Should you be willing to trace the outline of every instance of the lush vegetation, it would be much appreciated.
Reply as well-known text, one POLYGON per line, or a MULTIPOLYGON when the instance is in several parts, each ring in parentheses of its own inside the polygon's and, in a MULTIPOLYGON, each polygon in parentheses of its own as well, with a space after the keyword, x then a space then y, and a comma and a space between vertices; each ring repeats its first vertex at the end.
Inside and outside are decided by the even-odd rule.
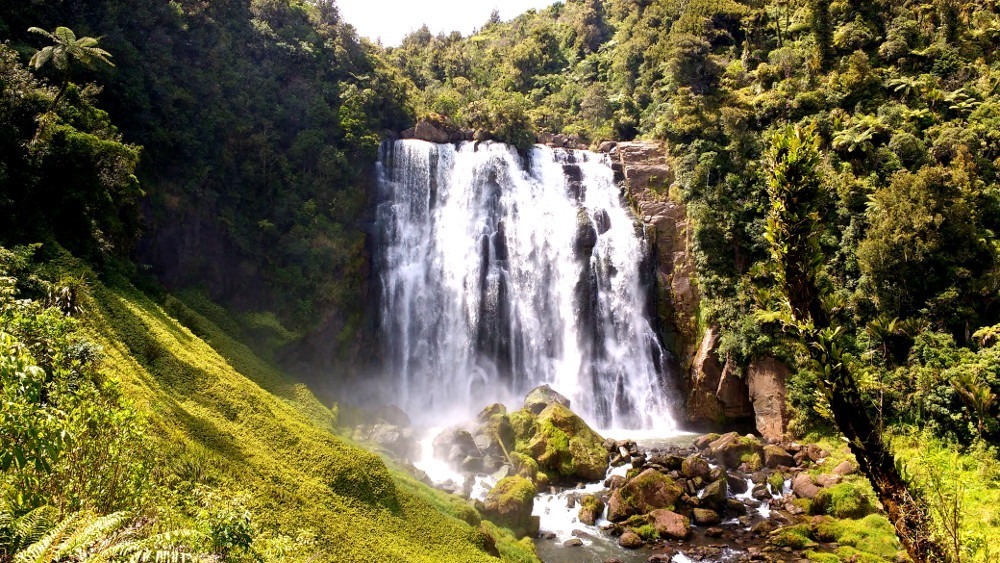
POLYGON ((0 560, 56 560, 81 554, 113 560, 159 556, 173 560, 326 560, 493 561, 486 548, 514 560, 533 560, 532 550, 494 527, 481 525, 477 512, 455 497, 434 491, 334 434, 337 412, 323 405, 301 384, 294 383, 195 310, 203 308, 228 323, 235 323, 220 308, 195 300, 191 306, 168 295, 156 302, 127 284, 106 285, 95 278, 91 269, 66 255, 40 266, 32 260, 33 247, 0 251, 0 367, 3 408, 0 412, 0 431, 5 447, 0 464, 0 560))

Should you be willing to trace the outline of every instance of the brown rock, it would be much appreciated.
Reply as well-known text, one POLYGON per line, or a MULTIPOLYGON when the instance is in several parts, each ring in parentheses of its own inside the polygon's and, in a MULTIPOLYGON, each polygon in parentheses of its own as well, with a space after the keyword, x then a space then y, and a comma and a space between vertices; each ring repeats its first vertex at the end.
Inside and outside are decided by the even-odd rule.
POLYGON ((613 141, 602 141, 598 147, 598 152, 604 153, 608 153, 613 152, 611 151, 617 147, 617 143, 613 141))
POLYGON ((447 132, 443 131, 427 120, 420 120, 417 124, 414 131, 414 138, 434 143, 450 143, 451 137, 447 132))
POLYGON ((681 471, 683 475, 689 478, 700 477, 704 478, 708 475, 711 469, 707 461, 706 461, 696 454, 692 454, 682 461, 681 471))
POLYGON ((768 445, 764 447, 764 464, 766 468, 775 469, 780 466, 791 467, 795 465, 794 457, 785 450, 779 446, 773 445, 768 445))
POLYGON ((650 522, 662 538, 676 539, 679 540, 685 539, 690 533, 690 520, 686 517, 669 510, 659 509, 649 513, 650 522))
POLYGON ((816 484, 822 487, 831 487, 838 484, 842 481, 842 476, 835 474, 820 474, 815 479, 816 484))
POLYGON ((613 492, 608 503, 608 519, 614 522, 623 520, 630 516, 638 514, 644 514, 657 509, 673 507, 682 493, 682 487, 669 477, 653 469, 647 469, 613 492))
POLYGON ((757 438, 749 435, 741 437, 736 432, 731 432, 722 436, 710 444, 709 451, 715 458, 717 462, 727 468, 736 468, 745 462, 751 465, 756 465, 758 470, 762 462, 763 446, 757 438))
POLYGON ((850 461, 846 460, 839 464, 833 469, 833 473, 837 475, 844 476, 850 475, 855 473, 856 469, 854 465, 850 461))
POLYGON ((774 443, 779 442, 784 438, 787 429, 788 417, 785 404, 787 391, 786 382, 791 373, 788 367, 774 358, 768 357, 751 361, 747 371, 747 382, 749 389, 749 395, 752 402, 755 415, 756 427, 766 441, 774 443))
POLYGON ((812 499, 816 496, 820 489, 814 483, 812 478, 807 473, 800 473, 792 479, 792 490, 798 497, 803 498, 812 499))
POLYGON ((716 538, 722 537, 724 533, 724 529, 720 527, 711 527, 706 530, 705 534, 707 537, 716 538))
POLYGON ((621 547, 628 549, 638 549, 644 545, 644 541, 634 532, 630 531, 626 531, 619 538, 618 542, 621 547))
POLYGON ((700 525, 711 525, 721 523, 721 518, 717 512, 709 509, 695 508, 693 511, 694 522, 700 525))

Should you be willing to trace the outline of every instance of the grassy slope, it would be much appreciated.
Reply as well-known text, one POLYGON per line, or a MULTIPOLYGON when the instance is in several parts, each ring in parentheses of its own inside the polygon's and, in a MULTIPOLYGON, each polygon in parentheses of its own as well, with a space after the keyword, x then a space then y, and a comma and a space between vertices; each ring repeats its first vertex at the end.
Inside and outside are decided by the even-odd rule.
MULTIPOLYGON (((88 329, 105 350, 103 372, 119 381, 123 391, 148 418, 160 479, 165 482, 154 502, 183 517, 197 511, 196 500, 204 505, 220 498, 236 499, 252 513, 255 525, 261 530, 254 547, 267 558, 289 560, 352 561, 495 561, 480 549, 485 537, 476 525, 479 516, 457 499, 432 490, 399 473, 391 472, 378 457, 344 441, 332 433, 337 414, 319 403, 304 386, 294 384, 206 318, 171 296, 161 306, 134 288, 114 289, 95 284, 88 329)), ((531 559, 524 546, 503 538, 497 548, 511 559, 531 559)))

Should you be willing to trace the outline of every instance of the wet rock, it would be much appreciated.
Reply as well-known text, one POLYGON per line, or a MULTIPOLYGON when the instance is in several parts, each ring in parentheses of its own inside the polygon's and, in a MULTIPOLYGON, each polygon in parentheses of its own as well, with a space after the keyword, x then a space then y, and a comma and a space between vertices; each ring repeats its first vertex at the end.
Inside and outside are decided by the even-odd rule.
POLYGON ((770 520, 764 520, 754 524, 751 528, 751 533, 761 535, 769 534, 779 526, 776 523, 770 520))
POLYGON ((488 494, 484 504, 484 516, 498 525, 509 528, 517 535, 534 537, 538 535, 539 518, 532 513, 536 491, 535 485, 530 480, 517 476, 505 478, 496 484, 488 494))
POLYGON ((638 549, 644 545, 644 541, 634 532, 630 531, 626 531, 619 538, 618 542, 621 547, 628 549, 638 549))
POLYGON ((702 503, 708 506, 719 508, 725 508, 728 495, 728 486, 725 479, 721 479, 711 483, 705 487, 701 496, 702 503))
POLYGON ((677 455, 660 452, 650 456, 649 461, 650 465, 658 465, 664 468, 668 472, 681 470, 685 458, 677 455))
POLYGON ((770 500, 772 497, 771 493, 766 484, 758 484, 760 485, 755 485, 751 493, 751 497, 757 500, 764 501, 770 500))
POLYGON ((563 542, 563 547, 578 547, 583 546, 583 541, 578 538, 572 538, 563 542))
POLYGON ((581 507, 578 515, 579 521, 590 526, 594 525, 603 512, 604 508, 604 504, 599 498, 594 495, 585 495, 580 501, 581 507))
POLYGON ((743 515, 747 513, 747 509, 746 505, 739 500, 734 498, 729 498, 726 502, 726 509, 731 513, 738 515, 743 515))
POLYGON ((612 493, 608 503, 608 519, 615 522, 623 520, 633 515, 648 513, 654 510, 672 507, 683 492, 680 486, 671 478, 653 469, 647 469, 612 493))
POLYGON ((694 440, 693 445, 699 451, 707 449, 712 442, 720 438, 719 434, 712 433, 710 434, 704 435, 694 440))
POLYGON ((538 415, 549 405, 555 403, 559 404, 569 409, 571 406, 570 400, 554 390, 548 384, 544 384, 532 390, 526 397, 523 406, 533 414, 538 415))
POLYGON ((693 511, 693 517, 696 524, 703 525, 711 525, 721 523, 721 517, 716 511, 708 509, 696 508, 693 511))
POLYGON ((820 489, 815 484, 810 476, 804 473, 800 473, 792 479, 792 489, 796 496, 801 498, 812 499, 816 497, 820 489))
POLYGON ((574 246, 574 250, 578 258, 589 258, 592 254, 593 250, 596 245, 598 236, 598 232, 586 210, 581 207, 577 213, 577 222, 574 246))
POLYGON ((680 540, 687 538, 690 533, 690 520, 686 517, 669 510, 659 509, 649 513, 648 517, 651 525, 654 527, 661 538, 680 540))
POLYGON ((727 484, 730 494, 738 495, 745 493, 748 489, 747 481, 743 478, 732 475, 726 475, 727 484))
POLYGON ((613 152, 611 151, 617 147, 617 143, 613 141, 602 141, 598 146, 598 152, 604 153, 608 153, 613 152))
POLYGON ((506 415, 507 411, 506 406, 500 403, 495 403, 486 407, 478 414, 477 418, 481 423, 485 423, 491 420, 492 417, 496 415, 506 415))
POLYGON ((706 530, 705 535, 711 538, 718 538, 724 536, 724 529, 720 527, 711 527, 706 530))
POLYGON ((763 450, 764 458, 764 466, 771 469, 775 469, 781 466, 789 467, 793 467, 795 463, 794 457, 785 450, 779 446, 773 445, 766 445, 763 450))
POLYGON ((704 478, 708 475, 711 469, 707 461, 699 456, 693 454, 683 460, 681 467, 681 473, 688 478, 700 477, 704 478))
POLYGON ((603 209, 599 209, 593 213, 593 223, 599 235, 607 232, 611 227, 611 218, 607 211, 603 209))

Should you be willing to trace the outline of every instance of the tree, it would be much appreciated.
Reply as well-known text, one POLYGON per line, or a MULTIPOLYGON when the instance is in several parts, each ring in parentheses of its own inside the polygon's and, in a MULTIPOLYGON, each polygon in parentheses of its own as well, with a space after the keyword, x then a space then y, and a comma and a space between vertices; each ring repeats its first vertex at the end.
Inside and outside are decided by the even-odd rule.
POLYGON ((879 432, 868 413, 845 351, 843 328, 832 313, 837 304, 831 285, 823 271, 825 260, 819 240, 824 189, 818 170, 821 158, 818 148, 819 139, 815 134, 797 127, 788 127, 774 134, 764 155, 763 169, 767 170, 767 191, 771 202, 765 232, 774 268, 774 300, 781 308, 765 315, 766 319, 780 321, 786 333, 796 336, 807 346, 811 359, 822 375, 821 379, 836 425, 846 438, 862 470, 869 479, 914 561, 943 561, 942 549, 932 539, 928 524, 926 506, 911 494, 879 432))
POLYGON ((54 43, 37 51, 30 61, 30 66, 37 70, 50 63, 62 74, 63 82, 48 111, 53 111, 65 93, 70 81, 74 67, 78 65, 87 68, 93 68, 99 63, 114 66, 109 59, 111 55, 106 51, 98 47, 99 38, 85 37, 77 38, 75 33, 69 28, 60 26, 56 28, 54 32, 49 32, 37 27, 32 27, 27 31, 45 36, 54 43))

